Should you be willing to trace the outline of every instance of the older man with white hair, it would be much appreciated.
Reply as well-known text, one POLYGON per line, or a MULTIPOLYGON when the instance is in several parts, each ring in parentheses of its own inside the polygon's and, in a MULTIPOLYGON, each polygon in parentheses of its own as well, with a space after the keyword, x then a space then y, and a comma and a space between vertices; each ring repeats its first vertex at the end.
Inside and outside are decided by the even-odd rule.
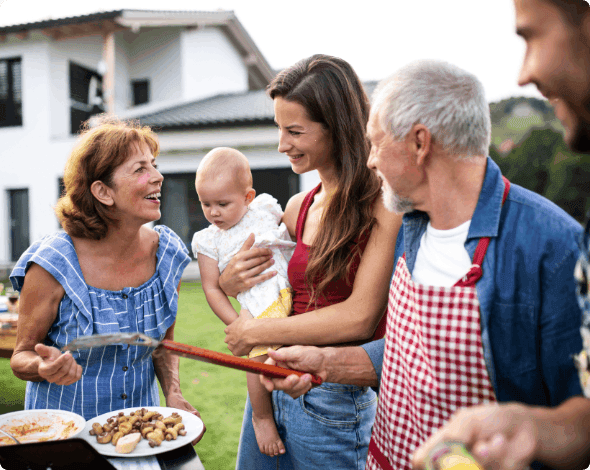
MULTIPOLYGON (((487 156, 491 132, 489 108, 480 82, 473 75, 445 62, 422 61, 408 65, 380 84, 374 94, 373 107, 367 130, 372 147, 368 165, 383 179, 383 197, 389 210, 406 213, 396 244, 396 266, 390 287, 386 340, 348 348, 317 348, 296 346, 269 353, 274 361, 319 375, 330 382, 379 385, 379 402, 366 468, 409 470, 413 452, 459 408, 483 403, 512 401, 552 406, 582 392, 570 355, 582 348, 578 329, 580 313, 571 276, 578 254, 579 224, 547 199, 505 180, 496 164, 487 156)), ((281 380, 260 379, 270 388, 281 388, 296 397, 309 389, 309 375, 281 380)))

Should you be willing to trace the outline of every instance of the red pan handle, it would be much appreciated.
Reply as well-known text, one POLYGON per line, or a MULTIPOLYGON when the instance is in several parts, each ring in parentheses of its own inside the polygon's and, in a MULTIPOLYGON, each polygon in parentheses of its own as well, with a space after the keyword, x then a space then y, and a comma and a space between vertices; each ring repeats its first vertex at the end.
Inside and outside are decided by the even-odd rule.
MULTIPOLYGON (((299 371, 263 363, 248 359, 184 344, 169 340, 163 340, 160 345, 166 349, 177 355, 205 362, 263 375, 273 378, 285 378, 293 374, 301 376, 306 373, 299 371)), ((312 375, 312 383, 318 385, 322 385, 322 380, 319 376, 312 375)))

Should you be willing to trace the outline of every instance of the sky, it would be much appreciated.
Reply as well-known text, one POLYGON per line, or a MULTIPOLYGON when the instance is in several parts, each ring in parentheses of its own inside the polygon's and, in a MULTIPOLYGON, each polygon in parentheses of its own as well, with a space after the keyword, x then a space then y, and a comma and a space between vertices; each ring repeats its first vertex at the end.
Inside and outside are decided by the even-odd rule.
POLYGON ((432 59, 445 60, 473 73, 482 81, 489 101, 497 101, 514 96, 542 97, 533 86, 518 88, 517 79, 524 51, 524 42, 515 35, 513 0, 358 0, 350 2, 351 7, 343 7, 348 2, 341 0, 104 0, 99 2, 62 0, 0 0, 0 25, 11 25, 119 9, 178 10, 233 10, 236 15, 273 69, 281 69, 315 53, 335 55, 349 61, 362 80, 378 80, 386 77, 405 64, 420 59, 432 59))

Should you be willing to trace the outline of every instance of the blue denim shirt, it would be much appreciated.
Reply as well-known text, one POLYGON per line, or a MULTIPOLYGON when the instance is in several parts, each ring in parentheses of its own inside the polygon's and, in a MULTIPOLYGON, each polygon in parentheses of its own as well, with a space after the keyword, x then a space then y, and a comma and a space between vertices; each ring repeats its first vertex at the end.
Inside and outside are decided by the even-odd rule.
MULTIPOLYGON (((486 364, 498 401, 517 401, 535 405, 557 405, 569 397, 581 394, 578 376, 571 357, 583 347, 579 331, 581 315, 572 275, 579 251, 578 243, 582 230, 580 224, 548 200, 517 185, 511 184, 510 192, 503 208, 501 204, 504 187, 499 167, 488 156, 486 173, 479 199, 472 219, 465 246, 472 259, 480 237, 490 236, 491 240, 482 268, 483 275, 476 285, 480 308, 483 349, 486 364)), ((419 211, 406 214, 396 244, 396 261, 405 251, 408 270, 413 271, 420 242, 428 222, 427 214, 419 211)), ((380 377, 384 340, 363 345, 380 377)))

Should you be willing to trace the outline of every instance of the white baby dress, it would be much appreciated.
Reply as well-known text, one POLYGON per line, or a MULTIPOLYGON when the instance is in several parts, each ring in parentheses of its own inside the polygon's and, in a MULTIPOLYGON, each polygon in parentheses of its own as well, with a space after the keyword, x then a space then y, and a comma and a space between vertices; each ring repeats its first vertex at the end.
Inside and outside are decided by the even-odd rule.
MULTIPOLYGON (((192 242, 192 249, 195 257, 200 253, 216 260, 221 274, 229 262, 242 246, 246 239, 251 233, 255 233, 255 240, 254 247, 265 248, 271 248, 275 264, 265 271, 277 271, 276 275, 270 279, 254 286, 248 290, 237 295, 237 299, 242 307, 248 309, 255 318, 282 318, 288 316, 292 307, 291 290, 287 273, 288 263, 293 253, 296 243, 292 241, 285 224, 280 222, 283 214, 282 210, 276 199, 267 194, 261 194, 254 199, 244 217, 234 226, 229 229, 224 230, 212 225, 194 234, 192 242)), ((255 348, 249 357, 265 354, 267 346, 260 350, 255 348)))

